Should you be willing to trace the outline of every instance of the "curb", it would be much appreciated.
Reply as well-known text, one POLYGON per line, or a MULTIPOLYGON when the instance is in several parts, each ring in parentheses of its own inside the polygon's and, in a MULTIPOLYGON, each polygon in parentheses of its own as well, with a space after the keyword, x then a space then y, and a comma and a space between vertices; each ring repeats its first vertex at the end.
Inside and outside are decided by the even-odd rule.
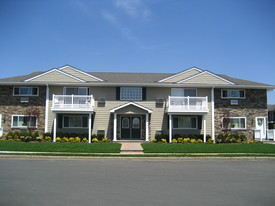
POLYGON ((0 155, 0 159, 20 159, 41 160, 103 160, 101 159, 108 160, 125 160, 156 161, 167 161, 171 160, 176 161, 174 160, 183 161, 199 161, 203 160, 214 161, 219 160, 226 161, 224 160, 231 161, 275 161, 275 157, 200 157, 160 157, 146 157, 138 156, 140 157, 130 156, 47 156, 27 155, 0 155))

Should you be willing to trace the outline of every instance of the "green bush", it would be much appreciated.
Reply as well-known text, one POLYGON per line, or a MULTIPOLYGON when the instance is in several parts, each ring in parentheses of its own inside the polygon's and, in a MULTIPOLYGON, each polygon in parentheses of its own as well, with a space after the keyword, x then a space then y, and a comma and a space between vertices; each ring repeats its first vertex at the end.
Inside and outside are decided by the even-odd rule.
POLYGON ((203 143, 203 140, 199 139, 198 138, 197 143, 203 143))
POLYGON ((92 141, 94 143, 96 143, 100 141, 96 138, 93 138, 92 141))
POLYGON ((75 142, 75 138, 74 137, 70 137, 69 140, 70 143, 75 142))
POLYGON ((247 142, 247 137, 245 135, 241 134, 242 135, 238 134, 219 134, 216 139, 216 143, 240 143, 247 142))
POLYGON ((163 143, 167 143, 167 140, 165 139, 161 139, 162 144, 163 143))
POLYGON ((110 139, 106 138, 108 137, 103 137, 105 138, 102 138, 102 142, 106 143, 111 141, 110 140, 110 139))
POLYGON ((69 142, 69 139, 67 137, 63 137, 62 140, 62 142, 69 142))
POLYGON ((45 139, 46 142, 51 142, 52 140, 53 139, 49 136, 46 136, 45 139))
POLYGON ((190 143, 197 143, 197 140, 196 139, 192 139, 191 138, 190 143))
POLYGON ((88 141, 88 139, 87 138, 83 138, 82 141, 83 143, 87 143, 88 141))
POLYGON ((178 140, 176 139, 172 139, 172 143, 178 143, 178 140))
POLYGON ((57 137, 56 140, 56 142, 61 142, 62 139, 59 137, 57 137))
POLYGON ((152 139, 151 142, 153 143, 157 143, 157 139, 152 139))
POLYGON ((190 138, 184 138, 183 141, 183 143, 190 143, 191 139, 190 141, 190 138))
POLYGON ((80 137, 76 137, 75 140, 75 142, 79 143, 80 141, 81 143, 81 138, 80 137))

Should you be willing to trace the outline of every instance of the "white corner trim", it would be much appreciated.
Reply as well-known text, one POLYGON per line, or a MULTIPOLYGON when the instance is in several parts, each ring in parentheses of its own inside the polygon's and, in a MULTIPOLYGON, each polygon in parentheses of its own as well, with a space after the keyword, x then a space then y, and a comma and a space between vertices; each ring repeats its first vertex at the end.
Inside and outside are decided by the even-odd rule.
POLYGON ((204 71, 204 72, 197 74, 185 79, 178 82, 177 83, 179 84, 189 80, 195 78, 204 74, 208 74, 214 77, 224 81, 230 84, 234 85, 236 84, 232 82, 219 76, 208 71, 204 71))
POLYGON ((203 71, 195 67, 191 67, 193 68, 188 69, 173 75, 163 79, 162 79, 157 82, 163 82, 170 79, 180 75, 188 72, 192 70, 196 70, 201 73, 203 71))
POLYGON ((99 81, 105 81, 99 78, 89 74, 85 72, 80 70, 68 65, 67 65, 65 66, 64 66, 58 69, 61 71, 66 68, 69 67, 71 69, 83 74, 90 77, 95 79, 99 81))
POLYGON ((145 107, 140 105, 133 102, 129 102, 127 103, 122 105, 112 109, 112 110, 109 111, 112 113, 113 113, 120 109, 128 106, 131 105, 135 106, 148 112, 148 113, 152 113, 153 111, 145 107))
POLYGON ((24 82, 28 82, 35 79, 48 74, 52 72, 58 72, 69 77, 77 80, 81 82, 85 82, 85 81, 81 79, 69 74, 64 72, 57 69, 53 69, 49 71, 36 76, 26 80, 24 80, 24 82))

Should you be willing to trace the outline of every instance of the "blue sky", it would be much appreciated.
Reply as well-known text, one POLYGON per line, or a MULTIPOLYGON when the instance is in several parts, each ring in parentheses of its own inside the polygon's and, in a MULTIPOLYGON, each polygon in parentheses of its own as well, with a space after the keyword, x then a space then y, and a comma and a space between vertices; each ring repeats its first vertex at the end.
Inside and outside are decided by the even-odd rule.
MULTIPOLYGON (((26 74, 36 71, 44 71, 67 64, 74 66, 85 71, 126 72, 162 72, 175 73, 189 68, 193 66, 219 74, 225 74, 235 77, 275 85, 275 0, 86 0, 0 0, 0 78, 26 74)), ((275 91, 269 93, 268 103, 275 104, 275 91)))

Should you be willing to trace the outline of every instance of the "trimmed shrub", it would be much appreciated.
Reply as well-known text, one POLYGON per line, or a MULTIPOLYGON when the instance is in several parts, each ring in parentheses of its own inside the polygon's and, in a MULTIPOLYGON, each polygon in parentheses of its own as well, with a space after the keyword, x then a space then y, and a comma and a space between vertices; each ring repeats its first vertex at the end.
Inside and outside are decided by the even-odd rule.
POLYGON ((100 141, 96 138, 93 138, 92 141, 94 143, 96 143, 100 141))
POLYGON ((62 140, 62 142, 66 142, 64 143, 69 142, 69 139, 67 137, 63 137, 62 140))
POLYGON ((75 138, 75 142, 79 143, 80 141, 81 143, 81 138, 77 137, 75 138))
POLYGON ((203 143, 203 140, 199 139, 198 138, 197 143, 203 143))
POLYGON ((165 139, 161 139, 162 144, 163 143, 167 143, 167 140, 165 139))
POLYGON ((212 144, 214 143, 213 139, 209 139, 208 138, 207 143, 212 144))
POLYGON ((102 138, 102 142, 106 143, 111 141, 110 140, 110 139, 106 138, 108 137, 103 137, 105 138, 102 138))
POLYGON ((59 137, 57 137, 56 140, 56 142, 61 142, 63 140, 59 137))
POLYGON ((49 136, 46 136, 45 139, 46 142, 51 142, 52 140, 53 139, 49 136))
POLYGON ((191 138, 190 143, 197 143, 197 140, 196 139, 192 139, 191 138))
POLYGON ((190 138, 184 138, 183 141, 183 143, 190 143, 190 138))
POLYGON ((153 143, 157 143, 157 139, 152 139, 151 142, 153 143))
POLYGON ((75 142, 75 138, 71 137, 70 136, 69 141, 70 143, 75 142))
POLYGON ((82 141, 83 143, 87 143, 88 141, 88 139, 87 138, 83 138, 82 141))
POLYGON ((172 143, 178 143, 177 139, 172 139, 172 143))

